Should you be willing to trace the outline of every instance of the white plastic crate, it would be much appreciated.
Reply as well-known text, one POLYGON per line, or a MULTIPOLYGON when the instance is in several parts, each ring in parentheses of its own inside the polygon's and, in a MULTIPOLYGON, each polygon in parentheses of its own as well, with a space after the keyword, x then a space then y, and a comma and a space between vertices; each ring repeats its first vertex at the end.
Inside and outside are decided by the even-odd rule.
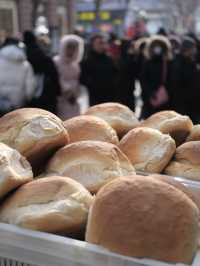
MULTIPOLYGON (((171 264, 164 263, 146 259, 140 260, 118 255, 110 252, 102 248, 88 243, 54 235, 21 229, 12 225, 0 224, 0 266, 171 266, 171 264)), ((200 266, 200 254, 198 254, 194 260, 193 266, 200 266)), ((180 266, 181 264, 176 264, 180 266)))
MULTIPOLYGON (((54 235, 22 229, 15 226, 0 223, 0 266, 173 266, 171 264, 145 259, 136 259, 118 255, 110 252, 103 248, 80 241, 54 235)), ((187 186, 200 196, 200 182, 192 181, 181 178, 175 177, 174 178, 187 186)), ((200 266, 200 251, 195 256, 192 266, 200 266)), ((176 264, 176 266, 181 266, 184 264, 176 264)))

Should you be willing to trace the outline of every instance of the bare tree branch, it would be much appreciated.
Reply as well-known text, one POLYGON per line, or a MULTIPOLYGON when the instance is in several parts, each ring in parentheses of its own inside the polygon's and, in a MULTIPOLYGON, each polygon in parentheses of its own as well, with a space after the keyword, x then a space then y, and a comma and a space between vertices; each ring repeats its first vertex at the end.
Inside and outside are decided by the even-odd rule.
POLYGON ((168 3, 166 0, 162 0, 164 4, 168 5, 168 6, 172 13, 172 17, 175 13, 176 18, 176 22, 177 22, 175 26, 177 27, 177 23, 181 27, 183 31, 190 30, 193 28, 194 28, 194 18, 192 22, 191 18, 194 16, 195 12, 199 6, 200 4, 200 0, 168 0, 168 3), (190 23, 187 22, 189 21, 188 19, 190 18, 190 23))

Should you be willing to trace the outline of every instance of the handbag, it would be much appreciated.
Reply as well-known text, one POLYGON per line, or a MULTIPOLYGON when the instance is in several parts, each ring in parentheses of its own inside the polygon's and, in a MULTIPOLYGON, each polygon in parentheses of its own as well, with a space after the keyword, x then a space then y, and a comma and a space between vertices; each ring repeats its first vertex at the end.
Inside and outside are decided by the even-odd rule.
MULTIPOLYGON (((167 91, 164 85, 161 85, 158 89, 155 94, 150 100, 151 105, 156 108, 168 103, 169 99, 169 96, 167 91)), ((167 77, 167 62, 165 59, 163 62, 162 83, 165 84, 167 77)))

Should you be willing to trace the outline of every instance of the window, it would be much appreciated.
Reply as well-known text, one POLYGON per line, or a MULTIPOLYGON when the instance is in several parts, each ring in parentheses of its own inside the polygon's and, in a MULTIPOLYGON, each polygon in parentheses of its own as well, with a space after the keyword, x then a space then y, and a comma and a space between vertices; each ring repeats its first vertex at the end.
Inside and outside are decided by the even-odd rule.
POLYGON ((13 18, 13 10, 11 9, 6 9, 0 8, 0 30, 4 30, 9 33, 12 33, 14 31, 13 27, 14 23, 13 18))

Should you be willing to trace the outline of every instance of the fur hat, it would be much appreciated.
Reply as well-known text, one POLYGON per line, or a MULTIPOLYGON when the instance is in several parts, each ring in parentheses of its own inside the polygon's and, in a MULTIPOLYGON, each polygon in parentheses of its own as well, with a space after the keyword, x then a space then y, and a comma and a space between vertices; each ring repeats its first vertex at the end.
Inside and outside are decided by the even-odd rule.
POLYGON ((145 49, 149 39, 150 38, 144 37, 141 38, 135 41, 134 45, 134 49, 136 54, 139 54, 142 48, 145 49))
POLYGON ((167 37, 159 35, 155 35, 153 36, 149 38, 146 46, 145 53, 147 59, 151 59, 152 57, 151 51, 153 46, 154 47, 157 44, 161 45, 165 50, 168 61, 172 59, 172 47, 170 42, 167 37))

